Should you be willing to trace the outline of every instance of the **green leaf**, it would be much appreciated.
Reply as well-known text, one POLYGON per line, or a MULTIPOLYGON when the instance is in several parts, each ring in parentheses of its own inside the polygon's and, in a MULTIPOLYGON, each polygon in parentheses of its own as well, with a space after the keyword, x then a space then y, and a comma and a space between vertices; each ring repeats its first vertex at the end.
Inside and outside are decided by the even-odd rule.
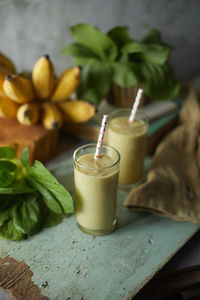
POLYGON ((41 210, 40 205, 38 200, 38 196, 37 192, 32 194, 28 194, 23 196, 23 200, 16 206, 14 207, 13 212, 13 222, 15 226, 18 230, 21 230, 23 234, 31 235, 35 233, 39 230, 41 223, 41 210))
POLYGON ((160 32, 156 29, 151 29, 147 34, 142 40, 142 43, 151 44, 162 44, 161 37, 161 36, 160 32))
MULTIPOLYGON (((9 240, 21 240, 25 238, 25 236, 22 232, 22 231, 16 228, 13 222, 13 219, 8 219, 10 220, 6 220, 1 226, 0 224, 0 238, 6 239, 9 240)), ((1 214, 0 216, 1 218, 1 214)))
POLYGON ((63 209, 62 208, 55 197, 54 197, 52 193, 36 180, 31 176, 27 176, 28 183, 29 182, 32 186, 32 187, 40 193, 45 204, 49 209, 50 210, 58 214, 62 214, 63 213, 63 209))
POLYGON ((81 81, 77 91, 79 99, 82 99, 94 104, 98 105, 101 101, 108 93, 110 89, 112 80, 112 70, 111 66, 105 63, 100 63, 95 61, 91 61, 88 65, 83 68, 81 81))
POLYGON ((35 161, 34 166, 30 167, 28 171, 28 178, 31 178, 30 177, 36 181, 45 188, 48 192, 52 194, 58 202, 62 208, 64 213, 72 213, 74 210, 73 202, 72 198, 70 194, 56 179, 43 165, 40 161, 35 161))
POLYGON ((91 58, 99 60, 99 56, 97 55, 92 51, 82 45, 78 43, 71 43, 63 47, 60 51, 62 54, 67 55, 72 55, 73 57, 78 58, 85 61, 86 64, 91 58))
POLYGON ((88 24, 78 24, 70 28, 73 36, 76 42, 82 45, 87 48, 98 56, 101 60, 106 61, 113 61, 117 58, 118 52, 117 47, 110 37, 103 33, 101 31, 94 27, 88 24))
POLYGON ((107 34, 115 43, 118 47, 120 49, 127 44, 133 41, 128 31, 127 27, 123 26, 119 26, 111 29, 107 34))
POLYGON ((21 230, 15 227, 15 225, 13 221, 13 213, 18 204, 19 203, 15 203, 14 205, 9 208, 5 210, 0 212, 0 238, 6 239, 9 240, 20 240, 24 238, 25 236, 21 230))
POLYGON ((21 161, 23 165, 27 168, 28 168, 30 164, 29 159, 29 150, 30 149, 26 148, 22 151, 21 156, 21 161))
POLYGON ((66 215, 62 214, 58 214, 60 215, 54 213, 50 211, 46 217, 44 221, 43 226, 45 228, 47 228, 55 226, 61 223, 64 218, 66 218, 66 215))
POLYGON ((13 174, 6 171, 1 171, 0 169, 0 188, 5 188, 7 187, 14 181, 15 177, 13 174))
POLYGON ((133 70, 133 66, 129 63, 125 62, 126 63, 120 62, 116 62, 112 64, 113 70, 113 81, 118 85, 122 87, 130 87, 136 85, 138 81, 136 75, 133 70))
POLYGON ((0 147, 0 158, 7 158, 9 159, 14 158, 16 152, 15 149, 9 146, 7 147, 0 147))
POLYGON ((179 92, 180 86, 179 82, 176 80, 171 69, 168 65, 163 66, 159 65, 145 64, 141 64, 140 68, 141 76, 142 87, 144 90, 145 94, 149 96, 151 98, 157 100, 168 100, 173 98, 177 96, 178 92, 179 92))
POLYGON ((14 195, 5 195, 3 193, 0 197, 0 212, 7 209, 12 206, 15 200, 16 196, 14 195))
POLYGON ((12 172, 16 171, 17 167, 16 164, 13 163, 13 162, 6 160, 0 160, 0 170, 3 171, 12 172))
POLYGON ((34 189, 27 187, 22 187, 24 186, 20 187, 20 186, 18 187, 10 187, 0 188, 0 194, 12 195, 14 194, 16 195, 19 194, 17 195, 22 194, 33 193, 34 191, 34 189))
POLYGON ((168 58, 170 53, 170 49, 168 47, 160 45, 153 44, 149 45, 138 43, 133 42, 128 44, 123 47, 122 52, 123 52, 127 54, 135 54, 130 57, 134 61, 144 62, 156 64, 165 64, 168 58))

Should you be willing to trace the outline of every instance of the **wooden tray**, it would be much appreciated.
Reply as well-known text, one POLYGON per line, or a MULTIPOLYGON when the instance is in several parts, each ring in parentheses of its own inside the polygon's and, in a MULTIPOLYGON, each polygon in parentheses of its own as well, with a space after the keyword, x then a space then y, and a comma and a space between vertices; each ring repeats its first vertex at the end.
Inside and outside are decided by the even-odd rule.
POLYGON ((16 150, 16 156, 19 157, 23 149, 27 147, 29 148, 30 158, 30 162, 33 163, 35 159, 39 160, 44 163, 45 163, 49 160, 55 155, 57 148, 59 134, 59 130, 49 130, 45 129, 42 125, 26 126, 20 124, 15 120, 0 118, 0 146, 13 146, 16 150))

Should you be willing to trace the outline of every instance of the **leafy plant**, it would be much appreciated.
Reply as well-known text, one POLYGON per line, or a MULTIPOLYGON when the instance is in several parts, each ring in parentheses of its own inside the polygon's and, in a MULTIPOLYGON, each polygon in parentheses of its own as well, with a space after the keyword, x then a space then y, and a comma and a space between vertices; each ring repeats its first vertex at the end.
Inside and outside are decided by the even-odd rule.
POLYGON ((48 224, 56 224, 63 218, 66 213, 72 213, 74 210, 72 198, 69 193, 42 164, 42 163, 36 160, 33 166, 29 166, 29 155, 27 147, 23 152, 20 160, 14 158, 15 152, 13 148, 9 147, 1 147, 0 150, 0 237, 9 240, 20 240, 39 231, 44 225, 46 228, 46 220, 48 217, 48 224), (44 212, 48 212, 47 216, 44 212))
POLYGON ((78 91, 78 97, 92 103, 97 104, 108 94, 111 88, 112 82, 123 88, 133 86, 140 83, 146 95, 153 99, 164 100, 175 97, 179 90, 179 84, 175 78, 173 72, 168 63, 168 59, 170 54, 170 47, 162 41, 159 31, 155 29, 151 30, 141 41, 137 42, 132 39, 126 27, 115 27, 105 34, 96 28, 88 24, 78 24, 70 28, 75 41, 65 46, 61 49, 61 53, 65 55, 73 55, 73 65, 78 65, 82 67, 82 79, 78 91))

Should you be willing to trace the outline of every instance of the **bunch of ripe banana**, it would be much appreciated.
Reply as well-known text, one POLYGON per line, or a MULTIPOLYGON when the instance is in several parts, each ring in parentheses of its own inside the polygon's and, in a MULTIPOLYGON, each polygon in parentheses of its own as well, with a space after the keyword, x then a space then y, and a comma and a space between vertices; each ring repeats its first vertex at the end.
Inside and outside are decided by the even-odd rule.
POLYGON ((48 55, 45 55, 36 62, 33 68, 31 80, 21 75, 16 75, 13 63, 6 57, 0 53, 0 116, 7 118, 16 118, 22 125, 34 125, 41 121, 44 126, 48 129, 55 129, 61 127, 64 119, 71 122, 85 122, 94 116, 95 112, 95 107, 89 103, 79 100, 73 100, 69 98, 79 85, 81 73, 79 67, 73 67, 65 70, 57 80, 55 79, 54 68, 52 63, 48 55))

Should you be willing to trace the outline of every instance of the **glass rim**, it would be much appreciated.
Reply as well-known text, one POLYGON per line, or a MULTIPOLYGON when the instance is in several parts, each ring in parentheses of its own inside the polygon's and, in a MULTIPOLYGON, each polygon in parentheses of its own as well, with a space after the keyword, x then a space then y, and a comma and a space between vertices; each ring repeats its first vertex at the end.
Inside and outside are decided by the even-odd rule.
POLYGON ((86 144, 82 146, 81 146, 74 151, 73 155, 73 159, 74 163, 75 163, 79 166, 83 168, 86 168, 90 170, 103 170, 111 168, 117 165, 120 161, 120 155, 119 151, 115 148, 109 145, 102 144, 102 146, 100 147, 109 148, 115 151, 117 155, 117 157, 116 161, 112 164, 108 166, 101 168, 96 168, 85 166, 85 165, 78 162, 76 158, 76 156, 77 152, 87 147, 92 147, 96 148, 97 143, 89 143, 87 144, 86 144))
MULTIPOLYGON (((136 124, 138 125, 133 127, 135 128, 143 127, 145 126, 149 126, 149 122, 147 114, 140 109, 137 109, 136 113, 136 117, 140 115, 144 117, 144 124, 136 124)), ((132 109, 133 108, 118 108, 120 109, 116 109, 109 114, 108 120, 109 124, 111 120, 115 118, 112 117, 114 116, 121 112, 121 113, 125 112, 130 113, 132 109)), ((120 127, 119 126, 119 125, 114 124, 110 125, 116 128, 120 127)))

